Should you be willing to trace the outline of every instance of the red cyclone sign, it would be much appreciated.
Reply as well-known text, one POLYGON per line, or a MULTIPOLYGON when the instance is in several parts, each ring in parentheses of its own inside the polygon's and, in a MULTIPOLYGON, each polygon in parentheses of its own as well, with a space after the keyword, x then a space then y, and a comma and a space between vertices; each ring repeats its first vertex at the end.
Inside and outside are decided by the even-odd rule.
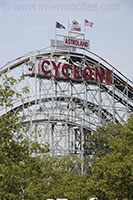
POLYGON ((54 61, 45 60, 41 63, 41 67, 39 66, 38 70, 38 74, 44 74, 49 76, 50 75, 59 76, 57 77, 62 76, 66 78, 71 78, 81 80, 79 79, 84 79, 88 81, 91 80, 95 81, 96 82, 100 81, 101 82, 112 83, 112 71, 108 69, 104 69, 100 67, 96 67, 92 69, 90 66, 88 66, 80 67, 75 65, 71 65, 67 63, 60 63, 62 62, 57 63, 54 61))

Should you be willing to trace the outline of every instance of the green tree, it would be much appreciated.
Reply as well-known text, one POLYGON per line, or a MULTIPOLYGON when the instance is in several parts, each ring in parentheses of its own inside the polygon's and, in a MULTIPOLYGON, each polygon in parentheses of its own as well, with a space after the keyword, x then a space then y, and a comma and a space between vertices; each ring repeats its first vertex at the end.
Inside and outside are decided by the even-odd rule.
MULTIPOLYGON (((0 108, 5 106, 6 114, 0 115, 0 200, 45 200, 49 198, 67 198, 70 200, 86 200, 94 196, 98 198, 98 200, 129 200, 133 199, 132 185, 133 181, 133 128, 133 113, 130 117, 128 121, 125 125, 110 125, 106 127, 101 127, 90 137, 90 151, 93 156, 88 161, 88 165, 87 174, 81 175, 75 165, 80 167, 81 163, 75 155, 70 155, 62 158, 52 157, 48 154, 49 149, 48 145, 41 145, 28 139, 24 133, 27 133, 28 127, 23 128, 22 124, 23 118, 20 117, 19 113, 12 111, 13 103, 13 98, 21 95, 15 92, 15 85, 24 77, 17 81, 12 78, 5 77, 3 80, 3 84, 0 84, 0 108)), ((27 92, 27 88, 23 88, 23 92, 27 92)))
MULTIPOLYGON (((28 127, 23 128, 22 123, 23 118, 19 117, 19 113, 12 111, 13 103, 13 98, 21 95, 15 92, 15 86, 21 79, 17 81, 12 78, 5 77, 3 80, 3 84, 0 84, 0 107, 5 107, 7 113, 0 116, 0 200, 7 200, 45 200, 48 198, 60 198, 64 197, 70 200, 75 200, 73 199, 82 200, 80 199, 86 200, 87 198, 85 191, 84 186, 86 179, 86 175, 80 175, 78 170, 75 167, 75 163, 80 166, 80 162, 78 161, 76 156, 72 155, 63 158, 51 157, 48 153, 48 146, 46 145, 43 146, 35 142, 30 141, 27 137, 23 135, 24 132, 27 133, 28 127)), ((26 87, 23 91, 27 91, 26 87)))
POLYGON ((87 186, 89 191, 91 192, 92 196, 96 196, 100 200, 116 200, 114 199, 121 200, 129 200, 133 199, 133 189, 132 191, 133 185, 133 115, 132 113, 128 121, 125 125, 111 125, 106 127, 102 127, 98 129, 97 133, 93 134, 91 140, 91 150, 94 156, 92 160, 93 166, 91 170, 91 175, 88 180, 87 186))

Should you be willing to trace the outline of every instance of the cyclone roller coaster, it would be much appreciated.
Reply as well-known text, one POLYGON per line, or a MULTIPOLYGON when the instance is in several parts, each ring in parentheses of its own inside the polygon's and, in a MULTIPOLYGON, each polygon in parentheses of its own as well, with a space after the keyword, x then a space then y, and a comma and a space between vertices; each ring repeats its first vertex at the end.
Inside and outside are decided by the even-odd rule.
POLYGON ((124 123, 133 111, 133 83, 120 72, 105 60, 99 56, 85 48, 78 48, 69 46, 64 47, 61 41, 55 41, 54 46, 52 41, 49 47, 37 51, 33 51, 10 62, 0 68, 0 81, 3 82, 1 77, 8 76, 12 76, 18 79, 22 74, 25 78, 14 87, 16 91, 22 94, 21 97, 13 99, 13 107, 9 110, 5 107, 0 107, 0 115, 4 114, 8 111, 15 112, 19 112, 21 116, 25 116, 23 123, 24 127, 27 123, 30 127, 29 131, 39 131, 40 136, 36 139, 41 143, 48 143, 50 146, 50 154, 60 156, 71 154, 75 154, 82 158, 89 156, 89 136, 97 127, 111 123, 124 123), (25 94, 22 89, 26 86, 29 90, 29 92, 25 94))

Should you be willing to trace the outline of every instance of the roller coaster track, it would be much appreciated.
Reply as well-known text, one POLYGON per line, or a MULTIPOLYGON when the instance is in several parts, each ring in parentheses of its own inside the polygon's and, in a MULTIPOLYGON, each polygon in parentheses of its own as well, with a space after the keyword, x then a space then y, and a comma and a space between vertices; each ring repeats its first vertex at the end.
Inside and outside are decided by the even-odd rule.
POLYGON ((76 153, 81 157, 89 155, 89 144, 88 146, 89 136, 93 130, 94 132, 98 126, 112 122, 117 123, 123 123, 128 117, 131 112, 133 112, 133 82, 126 77, 119 71, 104 59, 87 49, 79 53, 70 51, 56 50, 49 47, 36 51, 37 52, 32 51, 7 63, 7 64, 0 68, 0 78, 6 75, 8 76, 12 75, 18 78, 20 74, 25 76, 16 89, 22 94, 20 98, 13 100, 13 107, 11 108, 0 107, 0 116, 9 111, 14 113, 19 112, 23 117, 23 113, 25 117, 23 121, 23 125, 30 124, 31 130, 35 130, 38 128, 41 132, 41 140, 44 142, 49 142, 51 149, 51 154, 62 155, 69 153, 76 153), (38 67, 43 60, 52 60, 70 64, 70 66, 75 65, 80 67, 91 66, 93 74, 95 66, 99 66, 104 70, 111 70, 113 73, 112 84, 104 82, 95 81, 93 75, 91 80, 88 81, 83 79, 74 79, 72 76, 68 78, 62 76, 46 75, 42 73, 38 73, 35 71, 30 72, 29 69, 35 66, 38 70, 38 67), (24 85, 28 86, 30 90, 29 94, 24 95, 21 89, 24 85))
MULTIPOLYGON (((132 106, 133 100, 133 87, 131 86, 133 83, 133 82, 126 77, 109 63, 104 59, 94 53, 90 51, 86 50, 89 54, 93 55, 98 59, 100 59, 100 65, 101 65, 103 69, 107 69, 110 67, 113 71, 115 90, 116 88, 120 94, 121 92, 122 96, 126 96, 127 95, 127 91, 125 89, 125 85, 128 89, 128 96, 129 100, 127 104, 127 101, 123 98, 121 98, 119 94, 112 94, 114 93, 107 88, 105 84, 100 85, 101 89, 105 92, 109 94, 110 96, 114 95, 115 100, 118 102, 119 102, 125 106, 129 106, 128 107, 132 113, 133 109, 133 104, 132 106), (107 67, 101 63, 103 62, 109 66, 107 67)), ((65 60, 69 59, 69 63, 73 63, 77 62, 81 63, 83 59, 88 61, 85 63, 94 65, 92 64, 98 65, 98 61, 95 59, 87 55, 84 55, 79 53, 75 53, 69 52, 69 56, 68 57, 68 52, 60 51, 56 51, 52 53, 54 58, 55 57, 60 57, 60 56, 64 57, 65 60)), ((34 55, 34 52, 29 52, 29 53, 12 61, 7 63, 7 64, 0 68, 0 75, 4 74, 20 66, 29 62, 30 62, 31 57, 35 56, 34 55)), ((47 47, 46 49, 43 49, 36 52, 36 59, 39 59, 45 57, 49 57, 51 54, 51 52, 47 51, 47 47)), ((73 83, 77 83, 79 84, 84 80, 77 80, 70 78, 69 78, 73 83)), ((62 77, 56 77, 54 78, 60 81, 68 81, 68 80, 62 77)), ((89 106, 89 108, 95 107, 97 110, 97 106, 90 102, 87 102, 89 106)), ((52 77, 45 76, 41 77, 41 75, 37 75, 38 78, 43 78, 48 79, 52 77)), ((104 109, 104 113, 111 116, 111 115, 108 111, 104 109)), ((97 83, 89 81, 88 84, 97 84, 97 83)), ((36 75, 34 74, 30 75, 28 75, 33 77, 36 75)), ((25 106, 29 103, 25 103, 24 107, 25 106)), ((32 104, 34 101, 29 102, 32 104)), ((82 101, 80 100, 76 99, 78 100, 76 101, 82 101)), ((102 114, 103 116, 104 118, 104 114, 102 114)), ((117 118, 116 121, 117 122, 118 122, 117 118)), ((60 99, 63 98, 62 96, 60 99)), ((21 105, 20 108, 22 107, 21 105)))

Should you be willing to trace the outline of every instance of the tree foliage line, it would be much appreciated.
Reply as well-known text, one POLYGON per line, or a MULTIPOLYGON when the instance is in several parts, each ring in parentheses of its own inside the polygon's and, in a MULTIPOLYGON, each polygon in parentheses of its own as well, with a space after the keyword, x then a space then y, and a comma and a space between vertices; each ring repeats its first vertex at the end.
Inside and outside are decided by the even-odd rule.
MULTIPOLYGON (((23 119, 20 117, 19 112, 12 112, 13 102, 13 97, 21 97, 21 94, 17 93, 15 89, 16 84, 24 78, 22 76, 18 81, 11 77, 3 77, 3 84, 0 84, 0 108, 5 107, 7 110, 6 114, 0 115, 0 200, 45 200, 49 198, 66 198, 70 200, 87 200, 91 197, 95 197, 99 200, 133 200, 133 119, 133 115, 132 113, 126 124, 123 125, 119 124, 111 124, 107 126, 98 127, 97 131, 90 136, 90 151, 92 155, 87 161, 86 169, 86 173, 80 174, 76 165, 80 168, 81 162, 75 155, 71 155, 60 158, 50 156, 49 152, 49 148, 48 144, 42 145, 34 140, 29 140, 28 133, 28 127, 23 127, 22 123, 23 119)), ((23 92, 28 92, 28 88, 23 88, 23 92)))

